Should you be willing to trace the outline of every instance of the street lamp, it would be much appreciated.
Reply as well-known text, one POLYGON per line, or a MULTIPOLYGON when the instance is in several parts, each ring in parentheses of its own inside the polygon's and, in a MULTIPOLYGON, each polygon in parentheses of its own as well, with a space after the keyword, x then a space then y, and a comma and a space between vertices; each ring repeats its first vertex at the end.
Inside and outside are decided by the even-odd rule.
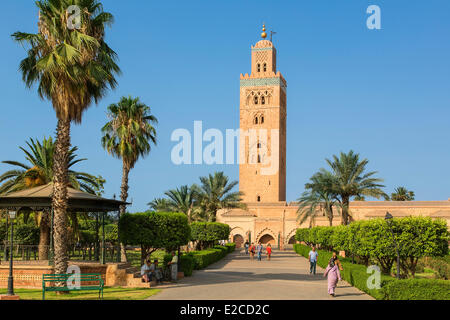
POLYGON ((10 247, 10 258, 9 271, 8 284, 8 288, 7 295, 10 296, 14 296, 13 283, 13 232, 14 220, 16 217, 16 211, 9 211, 10 223, 11 230, 10 247))
POLYGON ((394 234, 392 227, 392 221, 393 217, 388 211, 385 216, 385 219, 391 232, 393 239, 396 251, 397 259, 397 273, 396 278, 399 279, 400 279, 400 258, 398 245, 396 240, 394 234))

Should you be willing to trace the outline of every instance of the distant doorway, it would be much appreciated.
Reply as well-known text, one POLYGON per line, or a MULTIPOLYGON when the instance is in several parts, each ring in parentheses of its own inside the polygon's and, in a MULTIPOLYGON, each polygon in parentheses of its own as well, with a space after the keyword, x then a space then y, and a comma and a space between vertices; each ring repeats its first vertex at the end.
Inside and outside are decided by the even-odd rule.
POLYGON ((292 245, 296 243, 295 235, 294 235, 288 240, 290 241, 287 243, 292 245))
POLYGON ((275 240, 271 235, 267 234, 265 234, 258 240, 264 245, 266 245, 270 243, 272 247, 277 244, 275 240))
POLYGON ((233 236, 233 241, 236 245, 236 248, 241 248, 243 243, 244 243, 244 238, 240 235, 238 234, 233 236))

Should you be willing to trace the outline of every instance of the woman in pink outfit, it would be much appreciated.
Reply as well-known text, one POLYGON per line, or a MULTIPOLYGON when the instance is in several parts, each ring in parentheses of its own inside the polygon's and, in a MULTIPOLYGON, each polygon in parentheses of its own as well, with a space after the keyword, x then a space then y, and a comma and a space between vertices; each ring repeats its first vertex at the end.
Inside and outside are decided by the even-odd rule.
POLYGON ((335 295, 335 289, 338 282, 342 280, 340 273, 339 266, 338 267, 339 262, 337 259, 337 257, 334 253, 333 256, 330 260, 328 265, 325 271, 324 276, 328 276, 328 294, 330 294, 333 298, 335 295))

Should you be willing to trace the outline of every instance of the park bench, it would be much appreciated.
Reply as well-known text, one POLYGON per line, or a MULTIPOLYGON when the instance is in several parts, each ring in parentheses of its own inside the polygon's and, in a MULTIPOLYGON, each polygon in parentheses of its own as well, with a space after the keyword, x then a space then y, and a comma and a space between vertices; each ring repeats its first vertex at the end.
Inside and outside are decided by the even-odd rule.
POLYGON ((103 292, 104 282, 102 278, 101 274, 44 274, 42 280, 42 299, 45 300, 45 292, 77 291, 95 290, 99 290, 99 299, 103 299, 103 292), (68 286, 67 282, 68 280, 72 283, 73 280, 78 281, 79 279, 80 286, 74 288, 68 286), (63 286, 56 286, 57 283, 63 283, 63 286))

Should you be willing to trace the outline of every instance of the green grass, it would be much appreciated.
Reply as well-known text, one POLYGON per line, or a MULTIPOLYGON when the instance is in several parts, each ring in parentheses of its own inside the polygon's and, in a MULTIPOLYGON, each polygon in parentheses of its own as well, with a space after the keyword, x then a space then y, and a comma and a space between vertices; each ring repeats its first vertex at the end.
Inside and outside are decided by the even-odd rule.
POLYGON ((429 268, 425 267, 424 270, 424 272, 418 273, 415 274, 415 278, 420 279, 435 279, 436 277, 436 272, 433 270, 429 268))
MULTIPOLYGON (((141 254, 140 250, 127 250, 127 257, 132 266, 140 268, 141 266, 141 254)), ((151 260, 158 259, 160 264, 161 266, 164 259, 164 255, 167 253, 163 250, 157 250, 151 254, 151 260)))
MULTIPOLYGON (((112 287, 104 288, 104 300, 143 300, 161 291, 160 289, 142 288, 132 288, 112 287)), ((98 300, 98 291, 78 291, 56 296, 56 292, 46 292, 45 297, 46 300, 98 300)), ((20 300, 42 300, 42 289, 15 289, 15 294, 20 296, 20 300)), ((6 294, 7 290, 5 289, 0 289, 0 295, 6 294)))

